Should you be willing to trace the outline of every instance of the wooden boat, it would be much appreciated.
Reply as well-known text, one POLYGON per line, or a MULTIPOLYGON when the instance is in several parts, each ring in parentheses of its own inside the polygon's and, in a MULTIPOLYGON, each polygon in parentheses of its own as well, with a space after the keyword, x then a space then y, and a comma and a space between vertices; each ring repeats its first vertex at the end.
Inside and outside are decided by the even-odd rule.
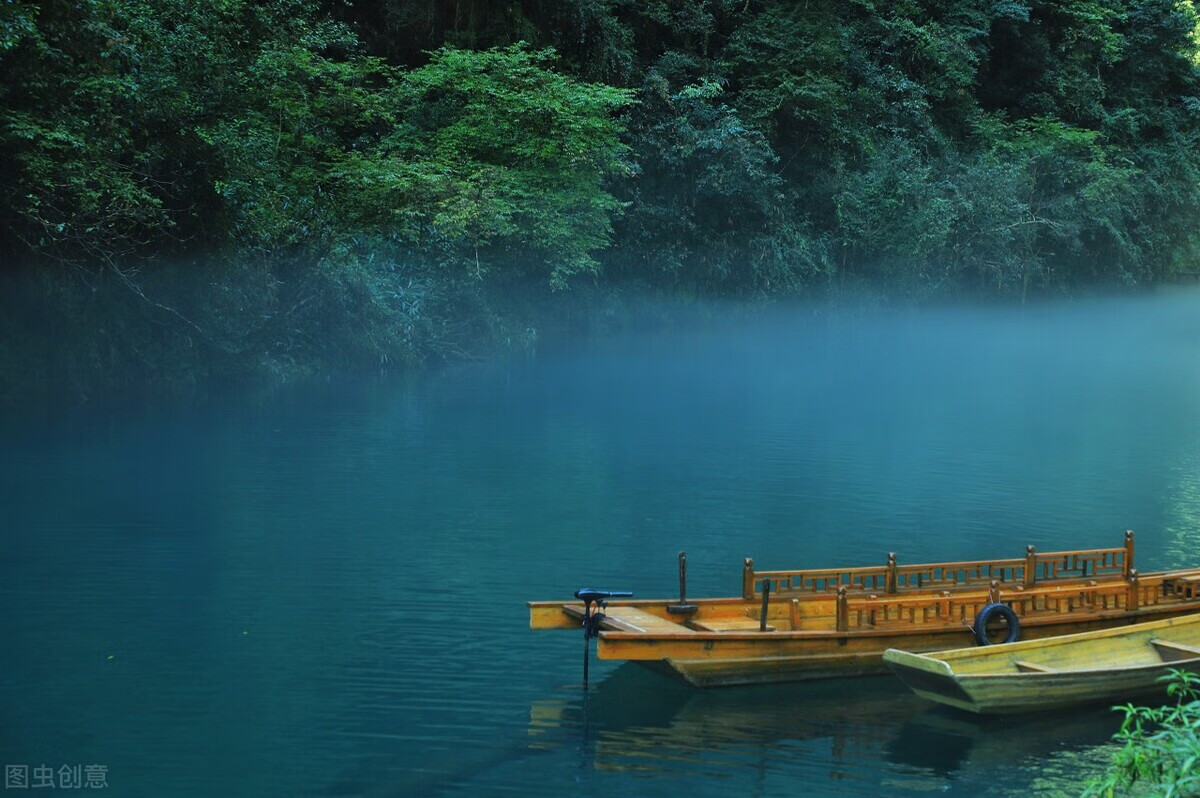
POLYGON ((678 599, 617 599, 603 591, 577 591, 578 602, 536 601, 528 603, 531 629, 585 628, 585 639, 595 634, 599 659, 635 661, 700 687, 788 681, 887 673, 881 656, 889 647, 919 652, 958 648, 977 638, 990 641, 991 627, 982 611, 998 604, 1010 610, 1025 639, 1036 639, 1163 618, 1200 610, 1200 569, 1140 574, 1133 568, 1133 532, 1127 532, 1122 547, 1041 553, 1029 545, 1023 558, 903 565, 890 553, 884 566, 759 572, 750 558, 743 565, 741 597, 686 599, 686 555, 680 554, 680 595, 678 599))
POLYGON ((1160 678, 1173 669, 1200 672, 1200 613, 1122 627, 989 647, 968 648, 924 654, 891 649, 884 653, 884 661, 918 696, 979 714, 1006 714, 1058 709, 1090 703, 1121 702, 1166 690, 1160 678))

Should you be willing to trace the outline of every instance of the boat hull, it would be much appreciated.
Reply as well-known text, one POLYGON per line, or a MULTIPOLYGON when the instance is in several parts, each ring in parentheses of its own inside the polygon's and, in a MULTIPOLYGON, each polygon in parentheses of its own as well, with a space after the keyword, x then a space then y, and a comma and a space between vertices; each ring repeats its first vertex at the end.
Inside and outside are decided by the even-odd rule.
POLYGON ((961 649, 923 654, 889 649, 883 656, 884 663, 919 697, 976 714, 1001 715, 1053 710, 1099 703, 1117 703, 1166 692, 1162 679, 1173 670, 1200 672, 1200 615, 1194 614, 1097 632, 1078 633, 1039 641, 1035 640, 982 649, 961 649))

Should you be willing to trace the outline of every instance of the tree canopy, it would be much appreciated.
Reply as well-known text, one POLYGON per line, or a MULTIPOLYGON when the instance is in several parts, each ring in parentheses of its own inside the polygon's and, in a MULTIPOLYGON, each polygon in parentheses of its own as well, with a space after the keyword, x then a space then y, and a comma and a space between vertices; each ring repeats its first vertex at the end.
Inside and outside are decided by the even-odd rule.
POLYGON ((49 274, 58 263, 138 289, 165 258, 231 255, 207 299, 166 302, 181 316, 213 314, 214 297, 239 295, 229 315, 265 303, 258 316, 297 321, 289 307, 348 313, 370 332, 370 357, 393 355, 417 296, 441 297, 446 322, 456 312, 484 319, 480 287, 518 282, 561 290, 585 283, 650 285, 666 291, 719 296, 781 296, 863 281, 912 297, 956 291, 1012 298, 1105 285, 1140 285, 1195 269, 1200 233, 1200 98, 1196 14, 1192 0, 810 0, 525 0, 499 5, 483 0, 268 0, 11 0, 0 5, 0 225, 9 263, 33 262, 49 274))

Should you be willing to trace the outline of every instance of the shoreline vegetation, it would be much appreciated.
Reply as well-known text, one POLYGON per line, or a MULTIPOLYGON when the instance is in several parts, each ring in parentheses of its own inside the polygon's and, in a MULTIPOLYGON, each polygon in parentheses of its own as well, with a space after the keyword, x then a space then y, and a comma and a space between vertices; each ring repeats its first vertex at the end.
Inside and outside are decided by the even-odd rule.
POLYGON ((1105 798, 1121 795, 1191 796, 1200 791, 1200 738, 1195 731, 1200 724, 1200 675, 1184 670, 1175 670, 1161 680, 1167 685, 1168 702, 1159 708, 1127 704, 1113 708, 1124 713, 1124 722, 1113 738, 1120 745, 1105 771, 1087 782, 1082 794, 1087 798, 1098 796, 1105 798))
POLYGON ((1154 286, 1200 272, 1200 80, 1196 12, 1191 0, 1087 0, 989 3, 747 0, 573 0, 569 2, 234 0, 16 0, 0 5, 0 252, 3 257, 0 400, 43 394, 85 399, 133 385, 190 386, 424 365, 531 347, 550 332, 630 323, 655 297, 682 306, 706 300, 754 304, 867 294, 872 302, 924 302, 963 297, 1008 303, 1154 286))

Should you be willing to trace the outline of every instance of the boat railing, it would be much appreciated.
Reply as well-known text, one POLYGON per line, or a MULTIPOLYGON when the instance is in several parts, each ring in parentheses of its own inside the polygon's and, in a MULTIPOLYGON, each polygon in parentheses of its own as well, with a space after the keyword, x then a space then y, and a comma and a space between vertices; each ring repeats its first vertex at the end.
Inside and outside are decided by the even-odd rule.
POLYGON ((990 585, 992 581, 1007 582, 1023 582, 1028 560, 1016 559, 896 566, 895 592, 943 587, 976 586, 990 585))
POLYGON ((907 591, 988 586, 994 581, 1028 587, 1047 581, 1085 580, 1112 577, 1127 578, 1133 572, 1133 532, 1128 530, 1122 547, 1038 553, 1034 546, 1027 546, 1024 558, 904 565, 898 564, 895 553, 888 553, 886 565, 844 568, 755 571, 753 559, 746 558, 743 569, 743 599, 752 600, 761 592, 763 581, 769 581, 771 591, 776 594, 834 593, 843 588, 863 593, 899 593, 907 591))
POLYGON ((1078 613, 1122 612, 1163 604, 1200 599, 1169 589, 1171 579, 1160 574, 1141 579, 1135 569, 1127 579, 1062 583, 1055 585, 1027 587, 1023 585, 1006 585, 994 580, 987 591, 958 592, 946 590, 934 595, 872 594, 851 594, 844 588, 838 589, 836 603, 836 627, 838 631, 893 625, 971 625, 980 610, 989 604, 1001 603, 1009 605, 1019 618, 1078 613))
POLYGON ((1134 568, 1126 579, 1101 581, 1091 580, 1087 582, 1035 588, 994 586, 989 598, 1010 605, 1019 616, 1052 613, 1072 612, 1080 609, 1097 611, 1112 610, 1130 610, 1196 600, 1196 596, 1180 593, 1172 589, 1175 579, 1168 575, 1159 573, 1142 576, 1134 568))
POLYGON ((1127 576, 1132 568, 1130 551, 1124 547, 1119 548, 1041 553, 1036 553, 1033 565, 1033 580, 1029 583, 1075 577, 1082 578, 1091 578, 1109 576, 1127 576))
POLYGON ((1102 612, 1106 610, 1123 610, 1135 608, 1142 603, 1142 591, 1135 574, 1129 581, 1101 582, 1090 580, 1083 584, 1037 588, 1015 587, 997 590, 994 598, 999 602, 1010 606, 1020 618, 1049 614, 1059 615, 1081 611, 1102 612))
POLYGON ((986 594, 974 593, 970 594, 958 593, 947 590, 933 596, 865 595, 850 596, 846 591, 838 590, 836 625, 837 631, 895 625, 963 625, 968 627, 979 610, 988 603, 986 594))
POLYGON ((834 569, 818 569, 779 571, 754 571, 752 559, 747 558, 744 569, 744 597, 751 600, 759 590, 763 580, 771 580, 771 589, 776 595, 791 593, 832 593, 843 587, 863 592, 878 591, 886 593, 889 573, 887 566, 834 569))
POLYGON ((1083 611, 1124 610, 1129 607, 1132 598, 1130 585, 1124 581, 1099 583, 1094 580, 1082 585, 1026 588, 1019 585, 1001 587, 997 582, 987 592, 957 593, 948 590, 932 596, 881 595, 851 596, 843 590, 838 593, 836 626, 839 631, 874 627, 926 625, 971 627, 980 610, 989 604, 1002 603, 1010 606, 1020 618, 1048 615, 1060 615, 1083 611))

